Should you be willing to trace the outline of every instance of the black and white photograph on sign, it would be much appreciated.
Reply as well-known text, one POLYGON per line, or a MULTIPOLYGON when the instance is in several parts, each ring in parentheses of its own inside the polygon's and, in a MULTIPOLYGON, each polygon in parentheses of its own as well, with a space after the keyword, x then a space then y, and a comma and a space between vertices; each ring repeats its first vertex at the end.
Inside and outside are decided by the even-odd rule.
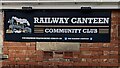
POLYGON ((23 19, 12 16, 11 20, 10 18, 8 22, 9 26, 9 27, 6 31, 6 33, 31 33, 31 29, 30 26, 29 28, 30 24, 27 20, 28 19, 23 19))

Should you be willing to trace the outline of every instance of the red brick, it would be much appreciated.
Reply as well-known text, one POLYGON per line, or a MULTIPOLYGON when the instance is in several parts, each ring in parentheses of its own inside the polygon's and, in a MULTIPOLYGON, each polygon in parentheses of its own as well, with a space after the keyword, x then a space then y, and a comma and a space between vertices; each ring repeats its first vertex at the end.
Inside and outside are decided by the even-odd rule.
POLYGON ((108 48, 100 48, 101 51, 109 51, 110 50, 109 46, 108 48))
POLYGON ((15 61, 15 58, 11 57, 9 57, 8 60, 11 61, 15 61))
POLYGON ((108 66, 114 67, 112 66, 119 66, 119 64, 117 63, 113 63, 108 66))
POLYGON ((73 52, 64 52, 64 58, 73 58, 73 52))
POLYGON ((65 62, 64 61, 63 66, 73 66, 73 63, 71 62, 65 62))
POLYGON ((89 50, 89 48, 80 48, 80 51, 85 51, 89 50))
POLYGON ((109 58, 108 54, 107 56, 102 56, 104 55, 100 56, 101 59, 105 59, 109 58))
POLYGON ((116 58, 111 58, 109 59, 109 63, 112 63, 110 64, 114 63, 118 63, 118 59, 116 58))
POLYGON ((10 65, 16 65, 18 63, 15 61, 10 61, 10 65))
POLYGON ((19 65, 26 65, 27 63, 28 62, 20 61, 16 63, 19 65))
POLYGON ((3 54, 8 55, 10 53, 7 51, 3 51, 3 54))
POLYGON ((38 63, 33 61, 30 61, 26 63, 29 65, 38 65, 38 63))
POLYGON ((23 58, 24 56, 24 58, 28 56, 27 55, 20 53, 18 54, 16 54, 15 57, 23 58))
POLYGON ((89 63, 89 66, 100 66, 100 64, 98 63, 89 63))
POLYGON ((115 21, 111 21, 113 25, 114 23, 116 26, 119 22, 114 20, 115 21))
POLYGON ((116 48, 110 48, 110 50, 117 51, 118 51, 118 50, 117 46, 116 48))
POLYGON ((34 56, 32 55, 37 54, 35 52, 37 51, 33 50, 27 50, 26 52, 26 56, 29 56, 27 57, 32 56, 34 56))
POLYGON ((73 66, 89 66, 89 63, 85 62, 79 63, 74 62, 76 63, 73 63, 73 66))
POLYGON ((73 58, 79 58, 80 52, 73 52, 73 58))
POLYGON ((15 68, 20 68, 19 65, 15 65, 15 68))
POLYGON ((17 46, 25 46, 26 44, 26 42, 4 42, 4 45, 7 46, 12 46, 10 45, 14 46, 12 45, 17 46))
POLYGON ((110 63, 100 63, 100 66, 110 66, 110 63))
POLYGON ((35 50, 35 46, 30 46, 26 48, 28 49, 26 50, 35 50))
POLYGON ((91 54, 93 56, 98 56, 102 54, 102 52, 100 51, 92 51, 91 54))
POLYGON ((10 53, 8 54, 9 58, 12 57, 12 58, 16 57, 16 54, 12 53, 10 53))
POLYGON ((101 61, 100 58, 93 58, 92 61, 92 63, 99 63, 101 61))
POLYGON ((43 66, 53 66, 55 64, 52 62, 42 62, 43 66))
POLYGON ((25 68, 30 68, 30 65, 25 65, 25 68))
POLYGON ((10 61, 3 61, 2 64, 3 65, 5 66, 10 64, 10 61))
POLYGON ((110 48, 118 48, 118 43, 111 43, 110 46, 110 48))
POLYGON ((110 55, 110 51, 103 51, 103 55, 106 56, 110 55))
POLYGON ((97 56, 93 55, 95 56, 90 56, 90 58, 100 58, 100 56, 95 55, 97 56))
POLYGON ((92 48, 88 49, 91 51, 93 50, 97 51, 101 49, 99 48, 92 48))
POLYGON ((19 68, 25 68, 25 65, 19 65, 19 68))
POLYGON ((16 46, 12 47, 8 47, 9 50, 27 50, 27 47, 25 46, 16 46))
POLYGON ((109 58, 114 58, 118 59, 118 55, 110 55, 109 58))
POLYGON ((92 56, 88 55, 79 55, 79 58, 90 58, 92 56))

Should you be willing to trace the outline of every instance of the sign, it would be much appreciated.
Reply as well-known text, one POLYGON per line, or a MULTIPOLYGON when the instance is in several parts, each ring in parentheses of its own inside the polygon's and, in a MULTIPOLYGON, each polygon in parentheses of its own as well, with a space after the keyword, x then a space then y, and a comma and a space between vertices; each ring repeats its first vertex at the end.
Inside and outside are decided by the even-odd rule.
POLYGON ((85 11, 77 9, 65 9, 67 10, 59 9, 53 9, 49 10, 45 9, 47 10, 5 10, 4 13, 4 35, 5 33, 4 39, 5 41, 30 42, 38 42, 36 41, 43 42, 110 42, 110 38, 111 20, 111 11, 109 10, 95 10, 85 11))

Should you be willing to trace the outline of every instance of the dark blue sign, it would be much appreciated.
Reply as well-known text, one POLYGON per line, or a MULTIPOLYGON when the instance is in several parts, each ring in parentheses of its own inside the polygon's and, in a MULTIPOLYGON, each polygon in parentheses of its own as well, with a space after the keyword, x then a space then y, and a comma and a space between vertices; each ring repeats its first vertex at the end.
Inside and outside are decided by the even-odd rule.
POLYGON ((110 42, 110 38, 111 20, 111 11, 109 10, 94 10, 86 11, 84 12, 83 10, 75 9, 74 10, 70 9, 63 10, 61 9, 52 9, 50 10, 5 10, 4 13, 4 40, 7 41, 25 42, 38 42, 36 41, 43 42, 110 42))

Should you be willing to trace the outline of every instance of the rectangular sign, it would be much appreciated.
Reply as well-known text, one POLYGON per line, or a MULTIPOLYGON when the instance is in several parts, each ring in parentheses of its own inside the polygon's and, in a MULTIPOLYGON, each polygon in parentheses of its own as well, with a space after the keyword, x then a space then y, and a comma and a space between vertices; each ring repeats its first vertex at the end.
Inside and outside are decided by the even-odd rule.
POLYGON ((77 9, 65 9, 67 10, 59 9, 53 9, 49 10, 45 9, 47 10, 5 10, 4 13, 4 39, 5 41, 30 42, 38 42, 36 41, 43 42, 110 42, 110 38, 111 20, 111 11, 109 10, 92 10, 88 11, 77 9))

